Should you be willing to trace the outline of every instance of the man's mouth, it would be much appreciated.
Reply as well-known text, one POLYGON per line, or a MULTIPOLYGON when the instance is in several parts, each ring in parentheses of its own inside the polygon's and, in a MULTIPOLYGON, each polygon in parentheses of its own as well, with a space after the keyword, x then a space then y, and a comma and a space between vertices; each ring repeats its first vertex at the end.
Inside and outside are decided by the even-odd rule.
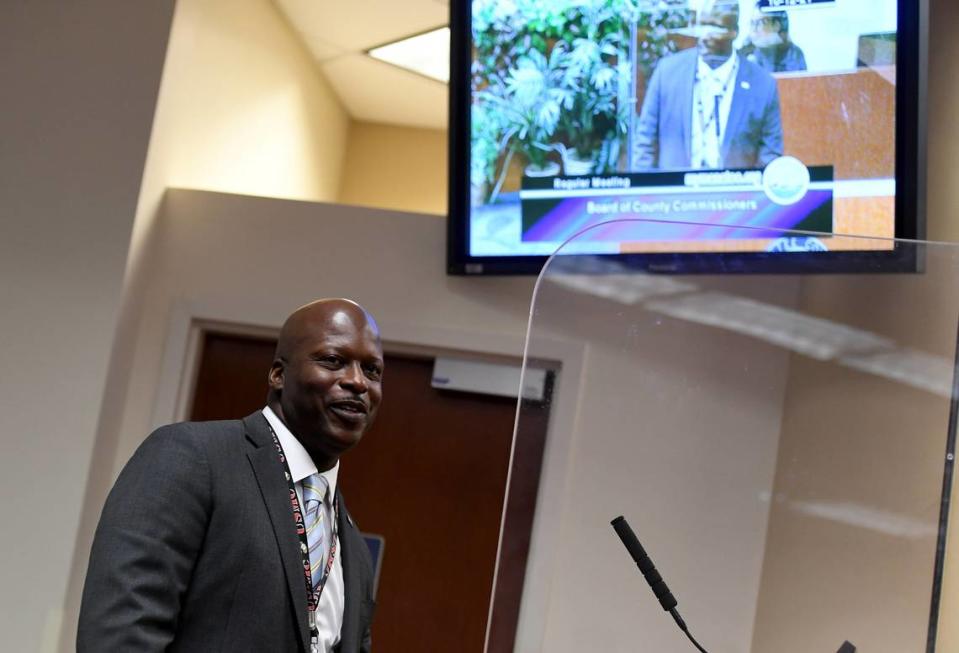
POLYGON ((354 399, 344 399, 331 402, 329 405, 330 409, 338 416, 349 421, 356 421, 366 417, 368 413, 368 407, 363 401, 354 399))

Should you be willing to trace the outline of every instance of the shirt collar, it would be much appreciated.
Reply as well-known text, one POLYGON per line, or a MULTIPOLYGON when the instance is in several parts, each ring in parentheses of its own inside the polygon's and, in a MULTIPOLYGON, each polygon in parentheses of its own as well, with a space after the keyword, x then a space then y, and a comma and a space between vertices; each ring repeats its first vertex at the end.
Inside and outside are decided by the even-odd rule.
MULTIPOLYGON (((295 484, 310 476, 317 473, 318 469, 307 451, 300 442, 268 405, 262 409, 262 413, 269 423, 279 439, 295 484)), ((335 491, 338 475, 339 461, 332 468, 321 474, 327 481, 332 495, 335 491)))
POLYGON ((729 58, 722 64, 714 69, 710 68, 701 55, 697 58, 698 76, 701 79, 707 79, 712 78, 718 81, 728 79, 731 74, 731 70, 736 64, 738 56, 734 48, 729 58))

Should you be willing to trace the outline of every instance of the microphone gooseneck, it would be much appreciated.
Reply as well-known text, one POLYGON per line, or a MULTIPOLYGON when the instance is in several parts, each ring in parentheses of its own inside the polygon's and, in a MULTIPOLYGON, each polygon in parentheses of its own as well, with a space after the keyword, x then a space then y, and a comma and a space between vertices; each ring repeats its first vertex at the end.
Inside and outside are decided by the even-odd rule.
POLYGON ((668 587, 626 520, 623 516, 618 516, 610 522, 613 528, 643 575, 663 609, 670 613, 677 625, 699 651, 703 653, 707 653, 705 649, 695 640, 677 609, 678 602, 670 591, 668 587))

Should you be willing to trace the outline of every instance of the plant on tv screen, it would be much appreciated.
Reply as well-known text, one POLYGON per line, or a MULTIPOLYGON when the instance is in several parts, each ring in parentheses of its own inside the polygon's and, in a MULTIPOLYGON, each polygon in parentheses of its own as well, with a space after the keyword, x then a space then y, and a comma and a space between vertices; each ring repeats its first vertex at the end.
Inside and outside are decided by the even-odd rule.
POLYGON ((482 160, 475 177, 494 184, 493 197, 499 191, 515 153, 534 169, 542 169, 559 154, 568 168, 571 158, 587 164, 586 172, 615 172, 624 154, 626 136, 636 109, 635 75, 630 64, 630 39, 636 36, 636 61, 640 76, 645 80, 658 59, 676 50, 669 31, 686 25, 688 0, 474 0, 472 4, 473 47, 472 86, 474 102, 472 154, 482 160))

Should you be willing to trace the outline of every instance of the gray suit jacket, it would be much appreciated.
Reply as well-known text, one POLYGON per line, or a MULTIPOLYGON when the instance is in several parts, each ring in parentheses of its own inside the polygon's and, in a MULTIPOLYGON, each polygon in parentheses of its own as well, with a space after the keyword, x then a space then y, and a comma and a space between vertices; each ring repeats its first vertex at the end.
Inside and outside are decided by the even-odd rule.
MULTIPOLYGON (((124 468, 106 502, 95 537, 81 605, 77 645, 79 652, 223 651, 290 652, 308 650, 307 598, 299 549, 284 475, 266 419, 258 411, 241 421, 184 423, 162 427, 147 438, 124 468)), ((369 651, 369 632, 374 606, 372 598, 372 565, 367 548, 339 495, 339 532, 345 588, 345 609, 338 650, 347 653, 369 651)))
MULTIPOLYGON (((691 167, 691 146, 693 89, 699 51, 694 47, 664 58, 658 64, 649 83, 634 135, 634 143, 630 167, 636 171, 652 169, 682 169, 691 167)), ((783 153, 783 138, 778 91, 775 79, 758 65, 741 57, 721 152, 724 168, 761 168, 783 153)))

